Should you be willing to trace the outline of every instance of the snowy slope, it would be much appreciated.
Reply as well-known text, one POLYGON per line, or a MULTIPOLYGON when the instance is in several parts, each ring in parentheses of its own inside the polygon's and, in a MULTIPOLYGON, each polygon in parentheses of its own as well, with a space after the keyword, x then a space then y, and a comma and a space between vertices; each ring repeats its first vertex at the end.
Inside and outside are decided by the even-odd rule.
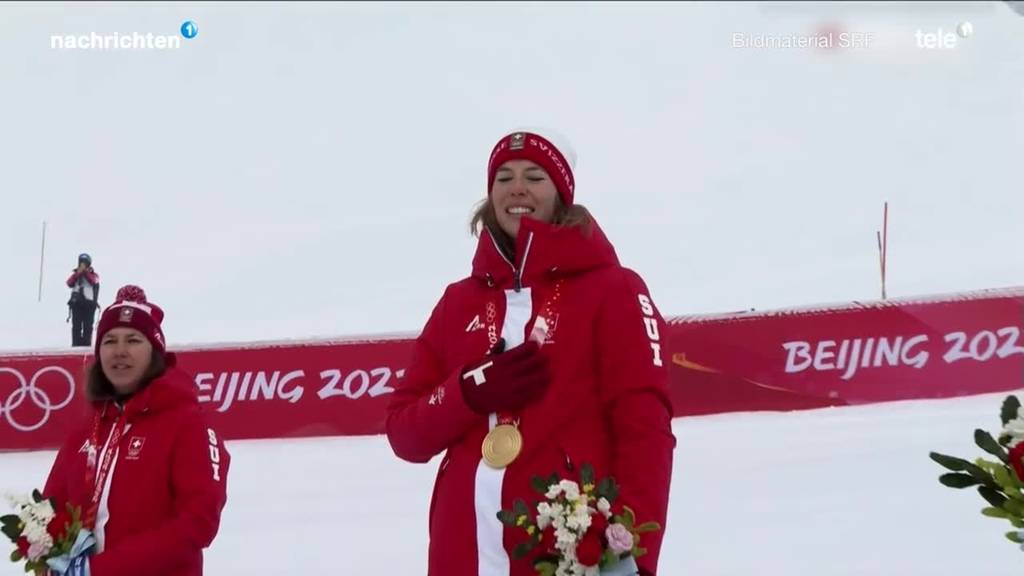
MULTIPOLYGON (((662 574, 670 576, 792 576, 1017 575, 1024 554, 1001 536, 1009 525, 980 515, 981 500, 976 493, 951 491, 936 482, 941 469, 926 457, 931 449, 973 458, 979 454, 971 439, 974 427, 997 428, 1000 394, 958 399, 911 402, 788 413, 729 414, 676 420, 674 429, 679 440, 662 574)), ((425 574, 427 512, 436 460, 428 465, 412 465, 394 458, 384 437, 230 442, 235 464, 229 482, 229 502, 218 539, 207 554, 207 574, 291 575, 329 569, 333 574, 425 574)), ((0 476, 5 489, 27 490, 42 483, 54 453, 0 454, 0 476)), ((0 576, 18 574, 12 565, 0 562, 0 576)))

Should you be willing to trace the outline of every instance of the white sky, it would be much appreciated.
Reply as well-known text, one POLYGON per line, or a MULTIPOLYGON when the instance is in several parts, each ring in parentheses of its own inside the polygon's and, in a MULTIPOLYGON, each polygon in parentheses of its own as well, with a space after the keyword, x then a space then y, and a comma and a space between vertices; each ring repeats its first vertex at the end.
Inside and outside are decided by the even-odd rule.
POLYGON ((91 253, 103 281, 104 305, 122 283, 138 283, 169 313, 164 327, 172 344, 419 330, 445 285, 467 274, 475 241, 466 231, 471 208, 485 193, 485 163, 495 139, 515 125, 549 125, 571 137, 579 156, 577 200, 592 209, 626 265, 640 271, 666 316, 878 298, 879 278, 875 233, 881 226, 883 201, 890 201, 889 296, 908 296, 1024 284, 1020 158, 1024 143, 1024 17, 997 2, 893 5, 843 3, 347 4, 29 4, 0 4, 0 233, 0 350, 68 345, 64 280, 82 250, 91 253), (185 19, 198 24, 198 36, 172 51, 62 51, 50 49, 50 34, 176 34, 185 19), (808 34, 829 23, 876 36, 871 49, 734 49, 733 35, 808 34), (919 49, 914 32, 952 31, 967 20, 975 32, 946 51, 919 49), (48 226, 42 301, 37 302, 42 221, 48 226))

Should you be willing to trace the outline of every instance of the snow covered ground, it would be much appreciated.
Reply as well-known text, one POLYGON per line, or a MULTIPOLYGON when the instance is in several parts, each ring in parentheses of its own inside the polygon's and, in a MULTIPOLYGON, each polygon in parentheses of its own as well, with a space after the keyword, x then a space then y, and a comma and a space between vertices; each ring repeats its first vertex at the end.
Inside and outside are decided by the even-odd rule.
MULTIPOLYGON (((982 499, 974 492, 949 490, 936 481, 942 469, 927 457, 930 449, 971 458, 981 455, 972 440, 973 428, 998 429, 998 410, 1003 394, 786 413, 744 413, 677 419, 673 427, 679 440, 661 574, 669 576, 798 576, 1018 575, 1024 554, 1001 536, 1010 524, 981 516, 982 499)), ((428 465, 412 465, 394 458, 384 437, 229 442, 235 463, 229 480, 229 499, 219 537, 207 554, 207 574, 291 575, 308 573, 416 575, 425 573, 427 513, 436 461, 428 465)), ((43 483, 54 452, 0 454, 0 474, 4 490, 28 490, 43 483)), ((0 576, 19 574, 13 565, 0 562, 0 576)))

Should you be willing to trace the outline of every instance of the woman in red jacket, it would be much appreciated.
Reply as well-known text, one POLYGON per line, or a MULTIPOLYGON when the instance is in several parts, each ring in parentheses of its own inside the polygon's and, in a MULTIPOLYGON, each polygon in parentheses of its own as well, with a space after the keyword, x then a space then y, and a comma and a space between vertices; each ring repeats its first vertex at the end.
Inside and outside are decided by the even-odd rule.
POLYGON ((665 526, 675 439, 671 430, 667 361, 661 354, 665 324, 640 276, 619 264, 615 251, 588 211, 574 202, 574 156, 568 146, 531 130, 503 136, 493 149, 488 166, 488 196, 473 217, 472 228, 479 238, 470 276, 448 286, 416 342, 411 365, 389 405, 386 429, 393 452, 407 461, 425 463, 445 451, 437 474, 429 515, 429 576, 532 576, 536 573, 529 559, 513 559, 510 552, 520 540, 515 531, 502 525, 495 515, 518 499, 535 500, 531 478, 557 473, 572 479, 584 464, 592 465, 598 477, 613 476, 621 488, 619 501, 635 510, 638 521, 659 521, 663 530, 645 534, 641 544, 649 552, 636 560, 641 574, 655 575, 665 526))
POLYGON ((117 292, 116 301, 103 312, 97 331, 96 358, 88 373, 87 395, 94 409, 86 426, 70 436, 58 453, 43 494, 81 507, 84 525, 93 531, 97 543, 90 556, 78 557, 65 574, 100 576, 195 576, 203 574, 202 550, 211 544, 218 530, 221 513, 226 501, 226 483, 230 458, 221 438, 205 421, 191 377, 175 367, 174 355, 166 352, 162 328, 163 310, 148 301, 141 288, 127 285, 117 292))

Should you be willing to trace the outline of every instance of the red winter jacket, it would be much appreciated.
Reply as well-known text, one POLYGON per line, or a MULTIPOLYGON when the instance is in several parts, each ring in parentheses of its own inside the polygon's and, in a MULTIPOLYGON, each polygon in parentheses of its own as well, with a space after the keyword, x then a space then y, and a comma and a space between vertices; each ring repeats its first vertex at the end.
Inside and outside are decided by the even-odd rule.
POLYGON ((91 266, 82 272, 73 271, 66 282, 67 286, 72 289, 72 292, 80 292, 87 301, 96 303, 98 295, 99 276, 91 266))
MULTIPOLYGON (((218 530, 221 512, 226 502, 226 486, 230 457, 220 437, 207 424, 198 401, 195 387, 188 375, 172 366, 126 403, 127 427, 118 445, 111 469, 105 507, 102 500, 96 528, 103 538, 102 551, 90 559, 91 576, 197 576, 203 573, 202 550, 211 544, 218 530)), ((93 418, 88 424, 69 437, 59 452, 46 484, 44 494, 61 502, 69 501, 85 510, 92 495, 92 486, 86 486, 87 443, 91 437, 93 418)), ((114 401, 95 402, 95 408, 101 415, 100 443, 107 442, 120 410, 114 401)))
POLYGON ((531 503, 541 497, 531 487, 532 476, 553 474, 577 479, 581 464, 591 463, 598 478, 613 475, 622 489, 618 503, 632 507, 639 521, 658 521, 664 530, 644 535, 642 545, 650 552, 638 560, 639 567, 654 575, 664 532, 675 442, 671 429, 671 407, 667 392, 668 360, 660 354, 666 327, 639 275, 619 265, 613 248, 595 222, 589 238, 576 228, 558 228, 524 217, 516 243, 516 268, 503 256, 488 233, 481 234, 470 277, 449 285, 417 340, 411 364, 390 403, 386 427, 393 452, 407 461, 423 463, 446 450, 438 471, 430 509, 429 576, 534 576, 530 561, 511 559, 510 551, 524 538, 520 531, 504 527, 495 516, 499 509, 510 509, 516 498, 531 503), (459 381, 464 366, 486 354, 491 326, 512 347, 526 339, 539 310, 551 302, 557 280, 563 281, 557 301, 545 315, 549 328, 549 340, 541 349, 551 360, 552 382, 542 398, 519 414, 524 446, 518 458, 504 470, 492 471, 481 459, 481 444, 494 419, 474 413, 464 402, 459 381))
POLYGON ((95 285, 99 283, 99 276, 91 267, 81 272, 75 271, 71 274, 66 282, 67 286, 71 288, 75 287, 81 277, 84 277, 90 284, 95 285))

